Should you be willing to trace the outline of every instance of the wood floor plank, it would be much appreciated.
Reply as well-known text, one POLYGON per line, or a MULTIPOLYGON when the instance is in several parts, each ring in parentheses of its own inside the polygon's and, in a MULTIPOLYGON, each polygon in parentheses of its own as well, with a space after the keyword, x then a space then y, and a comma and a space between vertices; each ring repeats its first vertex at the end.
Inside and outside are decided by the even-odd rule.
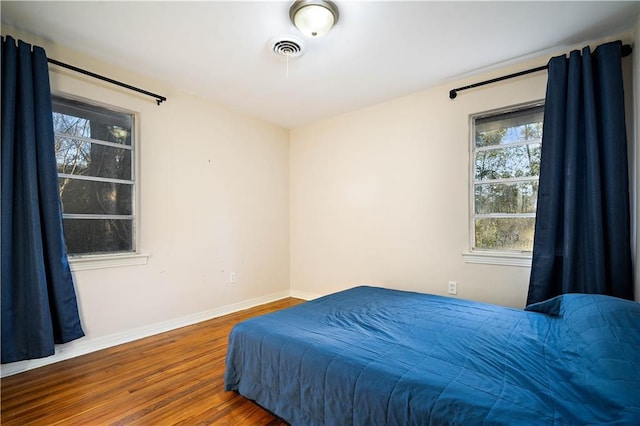
POLYGON ((287 424, 269 412, 233 392, 224 392, 224 366, 229 332, 236 323, 248 318, 293 306, 303 302, 298 299, 288 298, 275 302, 78 357, 1 379, 1 402, 0 417, 3 425, 179 425, 263 425, 278 426, 287 424))

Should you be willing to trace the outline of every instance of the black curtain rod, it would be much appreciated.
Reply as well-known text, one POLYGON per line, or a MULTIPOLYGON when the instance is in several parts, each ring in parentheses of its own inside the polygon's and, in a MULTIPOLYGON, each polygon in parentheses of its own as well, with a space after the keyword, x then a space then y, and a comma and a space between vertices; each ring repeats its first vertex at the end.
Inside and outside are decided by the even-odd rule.
POLYGON ((139 93, 152 97, 156 99, 157 105, 159 105, 167 99, 166 97, 141 89, 104 76, 88 71, 78 67, 61 62, 51 58, 47 58, 48 62, 55 65, 101 80, 139 93))
MULTIPOLYGON (((449 95, 450 99, 455 99, 457 96, 457 92, 473 88, 490 84, 509 79, 532 73, 548 69, 548 65, 545 65, 534 68, 499 77, 492 79, 457 88, 450 90, 449 95)), ((629 56, 632 52, 632 46, 624 44, 621 49, 621 56, 624 57, 629 56)))

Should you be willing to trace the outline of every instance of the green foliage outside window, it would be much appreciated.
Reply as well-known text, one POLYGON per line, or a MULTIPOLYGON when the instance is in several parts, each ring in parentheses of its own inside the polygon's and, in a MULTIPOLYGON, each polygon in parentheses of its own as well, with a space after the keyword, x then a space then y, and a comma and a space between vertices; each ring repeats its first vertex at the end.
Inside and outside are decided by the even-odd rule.
POLYGON ((473 203, 474 249, 532 251, 540 165, 543 106, 535 106, 507 113, 502 113, 475 119, 474 148, 474 184, 473 203))

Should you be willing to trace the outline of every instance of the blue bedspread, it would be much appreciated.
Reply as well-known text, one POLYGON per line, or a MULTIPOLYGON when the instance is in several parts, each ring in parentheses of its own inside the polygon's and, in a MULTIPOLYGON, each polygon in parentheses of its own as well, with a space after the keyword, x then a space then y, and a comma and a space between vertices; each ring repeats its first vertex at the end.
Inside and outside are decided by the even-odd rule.
POLYGON ((640 424, 640 304, 607 296, 575 294, 565 295, 519 310, 452 298, 371 287, 357 287, 281 311, 248 320, 235 326, 230 335, 225 382, 226 390, 235 390, 294 425, 382 425, 473 424, 640 424))

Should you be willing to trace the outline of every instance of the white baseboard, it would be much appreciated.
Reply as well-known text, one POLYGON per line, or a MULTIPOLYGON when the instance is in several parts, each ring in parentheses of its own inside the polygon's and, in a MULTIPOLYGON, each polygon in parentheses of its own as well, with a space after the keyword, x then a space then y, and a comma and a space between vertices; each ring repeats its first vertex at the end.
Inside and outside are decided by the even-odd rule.
POLYGON ((68 359, 136 340, 190 325, 278 300, 288 297, 300 297, 291 295, 289 290, 260 297, 193 314, 187 316, 145 326, 119 333, 92 339, 86 337, 61 345, 56 345, 54 355, 44 358, 14 362, 0 366, 0 377, 5 377, 68 359))
POLYGON ((302 299, 307 301, 315 299, 324 296, 325 294, 312 293, 308 292, 304 292, 295 290, 291 290, 290 293, 290 297, 295 298, 302 299))

